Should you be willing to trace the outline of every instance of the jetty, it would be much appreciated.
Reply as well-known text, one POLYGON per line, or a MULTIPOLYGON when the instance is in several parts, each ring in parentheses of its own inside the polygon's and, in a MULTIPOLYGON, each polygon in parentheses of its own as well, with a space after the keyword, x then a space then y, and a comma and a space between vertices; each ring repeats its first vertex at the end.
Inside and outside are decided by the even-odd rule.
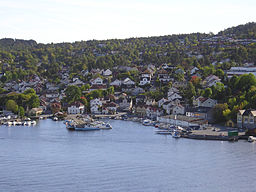
POLYGON ((222 129, 214 128, 210 128, 206 129, 198 130, 193 130, 188 134, 183 134, 182 137, 184 138, 202 140, 213 140, 230 141, 237 141, 240 139, 244 139, 245 132, 240 132, 236 130, 232 129, 220 130, 222 129))

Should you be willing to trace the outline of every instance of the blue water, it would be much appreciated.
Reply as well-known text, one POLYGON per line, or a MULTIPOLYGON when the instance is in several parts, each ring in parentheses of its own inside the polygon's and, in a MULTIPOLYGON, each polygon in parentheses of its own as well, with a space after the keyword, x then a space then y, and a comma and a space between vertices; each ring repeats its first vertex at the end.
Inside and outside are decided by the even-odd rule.
POLYGON ((256 169, 255 163, 256 155, 256 143, 249 143, 245 141, 234 142, 212 141, 204 141, 184 139, 175 139, 170 136, 155 135, 153 127, 145 127, 137 123, 125 121, 109 121, 114 129, 89 132, 74 132, 66 130, 65 125, 61 122, 55 122, 51 120, 43 120, 33 127, 12 127, 0 126, 0 191, 7 192, 11 191, 20 192, 34 191, 39 192, 71 192, 89 191, 96 192, 135 192, 198 191, 230 192, 243 191, 256 191, 255 187, 256 169))

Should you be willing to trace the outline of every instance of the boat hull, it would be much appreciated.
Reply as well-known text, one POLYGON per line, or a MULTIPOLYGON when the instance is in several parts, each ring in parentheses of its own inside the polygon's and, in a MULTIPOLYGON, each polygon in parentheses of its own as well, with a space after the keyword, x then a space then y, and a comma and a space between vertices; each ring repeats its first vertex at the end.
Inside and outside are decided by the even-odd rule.
POLYGON ((92 127, 86 127, 82 128, 74 127, 74 130, 77 131, 93 131, 100 130, 100 128, 92 127))

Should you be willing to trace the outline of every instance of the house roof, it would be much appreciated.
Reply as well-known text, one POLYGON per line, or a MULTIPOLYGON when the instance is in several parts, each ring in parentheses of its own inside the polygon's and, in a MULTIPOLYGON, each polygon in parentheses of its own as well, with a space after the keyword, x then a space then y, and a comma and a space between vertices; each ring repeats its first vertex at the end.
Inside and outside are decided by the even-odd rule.
POLYGON ((241 115, 243 115, 245 111, 246 110, 240 110, 237 112, 241 115))
POLYGON ((113 102, 109 103, 106 103, 102 106, 106 108, 107 107, 118 107, 118 104, 117 104, 113 102))
POLYGON ((147 69, 143 71, 142 74, 151 74, 151 72, 147 69))
POLYGON ((73 106, 80 107, 84 106, 81 102, 77 101, 74 102, 69 105, 70 107, 73 106))
POLYGON ((242 115, 248 116, 249 114, 253 114, 251 115, 256 116, 256 110, 248 109, 247 110, 246 109, 242 115))
POLYGON ((166 70, 162 69, 157 73, 160 74, 168 74, 168 72, 166 70))

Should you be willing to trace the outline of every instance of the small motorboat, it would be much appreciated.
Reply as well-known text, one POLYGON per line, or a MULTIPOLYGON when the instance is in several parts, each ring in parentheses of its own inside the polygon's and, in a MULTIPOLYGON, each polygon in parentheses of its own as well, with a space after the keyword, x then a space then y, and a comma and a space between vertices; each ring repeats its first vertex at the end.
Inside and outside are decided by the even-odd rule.
POLYGON ((144 120, 142 124, 145 126, 151 126, 152 124, 151 120, 147 119, 145 120, 144 120))
POLYGON ((58 121, 58 118, 56 117, 53 118, 54 121, 58 121))
POLYGON ((249 136, 248 138, 248 142, 252 142, 256 141, 256 137, 252 136, 249 136))
POLYGON ((180 132, 176 131, 175 130, 172 134, 172 137, 175 138, 180 138, 181 136, 180 132))

